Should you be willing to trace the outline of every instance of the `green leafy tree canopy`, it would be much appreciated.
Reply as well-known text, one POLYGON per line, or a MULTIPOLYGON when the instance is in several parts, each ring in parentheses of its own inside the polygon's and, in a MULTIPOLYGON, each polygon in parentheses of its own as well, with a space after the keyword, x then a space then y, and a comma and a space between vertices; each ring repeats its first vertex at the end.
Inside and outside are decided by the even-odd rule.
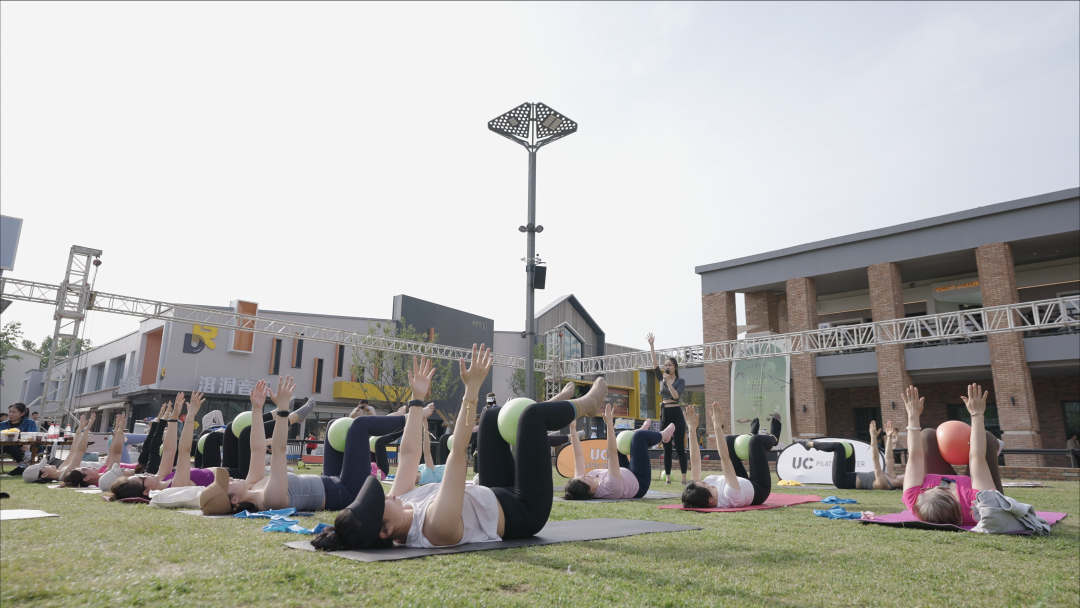
MULTIPOLYGON (((408 373, 412 368, 412 355, 366 349, 353 349, 351 372, 366 398, 372 401, 386 401, 394 410, 412 398, 408 380, 408 373)), ((436 371, 432 379, 429 401, 445 399, 453 395, 461 379, 454 371, 451 361, 435 359, 433 363, 436 371)), ((438 343, 438 333, 431 336, 416 329, 402 318, 399 322, 377 323, 368 326, 368 334, 395 337, 416 342, 438 343)))

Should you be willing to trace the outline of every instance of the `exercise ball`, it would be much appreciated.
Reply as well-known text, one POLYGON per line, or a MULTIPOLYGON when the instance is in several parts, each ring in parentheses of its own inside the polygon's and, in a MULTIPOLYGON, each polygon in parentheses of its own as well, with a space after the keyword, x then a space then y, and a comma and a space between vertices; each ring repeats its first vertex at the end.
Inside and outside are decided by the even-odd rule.
POLYGON ((447 444, 447 448, 448 452, 452 452, 453 448, 453 442, 454 438, 453 435, 452 435, 448 437, 447 444))
POLYGON ((734 447, 735 455, 741 460, 749 460, 749 448, 750 440, 752 436, 748 434, 744 434, 737 437, 734 442, 734 447))
POLYGON ((252 417, 252 413, 248 410, 237 415, 231 423, 232 432, 238 439, 243 429, 248 427, 251 425, 252 417))
POLYGON ((376 444, 377 440, 381 437, 377 436, 371 436, 369 439, 369 444, 371 453, 372 452, 376 452, 376 444))
POLYGON ((940 453, 947 462, 953 465, 967 465, 969 461, 971 427, 964 422, 954 420, 943 423, 936 428, 936 437, 940 453))
POLYGON ((840 442, 844 445, 845 451, 845 458, 851 457, 853 453, 853 447, 850 443, 846 442, 840 442))
POLYGON ((197 445, 197 449, 198 453, 203 454, 204 450, 205 442, 209 434, 203 434, 199 439, 197 445))
POLYGON ((625 430, 617 433, 616 443, 618 452, 624 455, 630 456, 631 447, 634 431, 629 430, 625 430))
POLYGON ((511 445, 516 445, 518 424, 519 419, 524 409, 536 401, 526 398, 520 397, 511 400, 500 408, 498 415, 498 426, 501 435, 506 442, 511 445))
POLYGON ((348 417, 343 417, 335 420, 331 423, 327 431, 327 437, 331 447, 340 452, 345 452, 347 435, 353 421, 353 419, 348 417))
POLYGON ((163 444, 160 444, 159 447, 159 456, 162 456, 163 454, 163 444))

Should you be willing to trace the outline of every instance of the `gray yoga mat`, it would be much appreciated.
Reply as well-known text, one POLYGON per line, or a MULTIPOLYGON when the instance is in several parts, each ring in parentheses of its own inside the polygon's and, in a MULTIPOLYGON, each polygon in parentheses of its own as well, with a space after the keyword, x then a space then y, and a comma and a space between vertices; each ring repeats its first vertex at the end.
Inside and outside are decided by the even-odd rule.
POLYGON ((653 491, 649 490, 643 497, 637 498, 607 498, 583 500, 570 500, 560 497, 555 497, 553 501, 573 503, 594 503, 617 502, 632 501, 654 499, 659 499, 668 500, 681 498, 680 494, 653 491))
MULTIPOLYGON (((484 543, 473 543, 451 547, 425 548, 398 547, 379 550, 326 552, 327 555, 363 562, 389 561, 468 552, 536 546, 568 542, 608 539, 651 533, 700 530, 700 527, 652 521, 598 518, 578 520, 550 522, 535 536, 530 538, 484 543)), ((284 543, 290 548, 316 552, 308 540, 284 543)))

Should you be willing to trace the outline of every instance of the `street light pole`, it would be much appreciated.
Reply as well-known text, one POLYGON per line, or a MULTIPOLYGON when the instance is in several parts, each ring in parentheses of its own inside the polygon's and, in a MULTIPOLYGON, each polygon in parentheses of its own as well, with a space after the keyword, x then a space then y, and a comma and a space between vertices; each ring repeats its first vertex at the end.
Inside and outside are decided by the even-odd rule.
POLYGON ((526 297, 526 322, 522 337, 526 339, 525 371, 526 397, 536 398, 534 351, 536 338, 536 329, 534 313, 536 264, 537 258, 535 251, 535 234, 543 231, 543 227, 536 224, 536 152, 541 147, 577 131, 576 123, 542 103, 525 103, 488 122, 489 129, 525 147, 529 154, 528 201, 528 225, 519 227, 519 231, 527 233, 527 255, 525 259, 527 276, 526 297))

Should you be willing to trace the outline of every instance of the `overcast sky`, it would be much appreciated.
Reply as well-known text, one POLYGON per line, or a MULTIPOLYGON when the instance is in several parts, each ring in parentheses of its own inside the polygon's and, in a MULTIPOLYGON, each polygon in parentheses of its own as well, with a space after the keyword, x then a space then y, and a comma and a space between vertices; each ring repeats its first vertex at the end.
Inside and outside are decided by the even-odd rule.
MULTIPOLYGON (((700 265, 1080 185, 1080 3, 698 3, 500 4, 20 3, 4 2, 0 7, 0 196, 4 214, 26 219, 13 277, 58 284, 72 243, 104 250, 96 290, 167 301, 219 305, 246 298, 266 309, 389 318, 394 294, 403 293, 493 318, 496 331, 524 328, 524 276, 527 158, 526 151, 486 129, 486 121, 526 101, 544 102, 579 123, 579 132, 539 151, 537 252, 549 265, 547 290, 537 292, 537 310, 561 294, 574 293, 615 343, 645 347, 645 333, 656 332, 659 348, 701 342, 700 265)), ((53 331, 50 307, 19 302, 11 305, 2 322, 18 320, 35 342, 53 331)), ((133 318, 91 312, 86 335, 98 345, 137 328, 133 318)))

